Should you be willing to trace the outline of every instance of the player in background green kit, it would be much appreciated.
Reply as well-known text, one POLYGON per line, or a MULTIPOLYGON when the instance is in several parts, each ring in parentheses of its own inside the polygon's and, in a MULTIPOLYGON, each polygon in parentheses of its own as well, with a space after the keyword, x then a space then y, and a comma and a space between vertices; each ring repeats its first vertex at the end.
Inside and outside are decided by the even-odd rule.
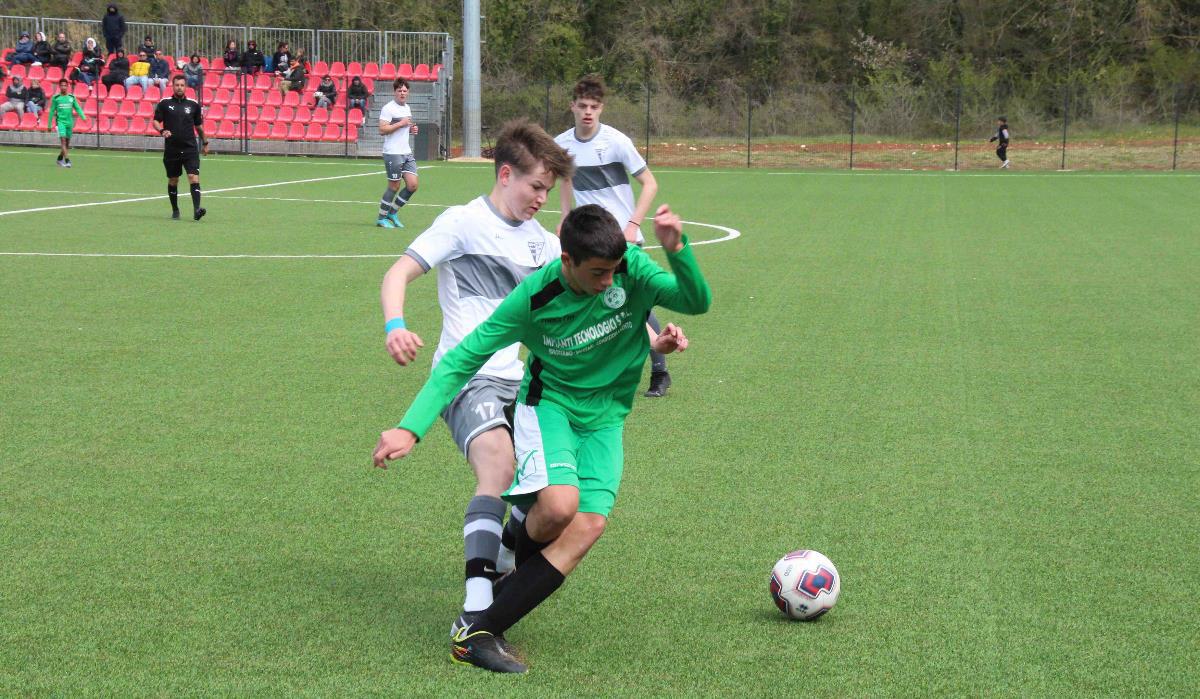
POLYGON ((687 315, 705 313, 711 305, 711 294, 682 231, 681 220, 664 205, 655 214, 655 231, 674 274, 667 273, 639 248, 627 243, 617 220, 599 205, 586 205, 573 210, 561 224, 562 257, 522 280, 492 314, 441 360, 397 427, 382 433, 373 456, 376 467, 386 468, 386 461, 406 456, 460 389, 496 351, 519 341, 530 350, 513 420, 517 468, 514 482, 502 497, 528 511, 517 541, 517 568, 499 586, 494 602, 484 612, 463 613, 452 627, 452 660, 499 672, 523 672, 527 669, 501 634, 550 596, 602 535, 615 500, 623 469, 623 424, 633 404, 646 354, 651 347, 664 354, 687 348, 682 330, 670 323, 651 343, 644 322, 656 304, 687 315))
POLYGON ((73 167, 69 158, 69 148, 74 126, 74 115, 77 111, 81 119, 86 121, 86 116, 80 104, 73 94, 70 94, 70 82, 65 78, 58 81, 59 91, 51 100, 48 124, 49 130, 53 131, 57 120, 58 131, 60 142, 60 153, 56 161, 59 166, 68 168, 73 167))

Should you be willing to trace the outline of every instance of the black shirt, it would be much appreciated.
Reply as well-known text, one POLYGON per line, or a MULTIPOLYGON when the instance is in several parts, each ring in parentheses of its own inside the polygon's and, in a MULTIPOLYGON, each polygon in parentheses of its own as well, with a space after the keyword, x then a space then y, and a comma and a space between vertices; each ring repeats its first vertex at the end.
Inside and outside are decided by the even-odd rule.
POLYGON ((194 100, 172 96, 160 101, 155 109, 154 120, 163 124, 164 129, 172 133, 166 139, 165 144, 167 148, 182 150, 197 150, 196 131, 202 127, 203 121, 200 105, 194 100))
POLYGON ((1009 132, 1008 125, 1004 124, 1003 126, 998 127, 996 135, 989 139, 989 142, 994 141, 999 141, 999 146, 1007 146, 1009 143, 1009 132))

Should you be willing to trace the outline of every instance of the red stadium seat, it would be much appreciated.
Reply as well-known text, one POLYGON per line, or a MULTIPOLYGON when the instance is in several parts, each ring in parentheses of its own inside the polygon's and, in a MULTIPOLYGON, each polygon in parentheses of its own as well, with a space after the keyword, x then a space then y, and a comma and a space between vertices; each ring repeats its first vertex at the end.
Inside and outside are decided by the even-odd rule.
POLYGON ((218 128, 218 123, 216 120, 208 119, 207 118, 203 120, 203 129, 205 134, 215 134, 218 128))
POLYGON ((96 125, 96 132, 103 134, 111 133, 111 119, 102 116, 98 118, 96 125))
POLYGON ((335 142, 341 140, 342 133, 342 129, 341 125, 331 123, 325 126, 321 139, 323 141, 335 142))
POLYGON ((343 108, 335 107, 329 110, 327 122, 340 124, 344 123, 346 116, 346 110, 343 108))
MULTIPOLYGON (((247 106, 244 114, 244 119, 251 122, 257 121, 260 117, 261 108, 257 106, 247 106)), ((235 114, 232 110, 228 110, 225 118, 241 120, 243 117, 241 114, 235 114)))
POLYGON ((222 122, 216 132, 214 137, 225 139, 230 139, 239 137, 239 135, 235 129, 235 122, 227 120, 222 122))
POLYGON ((268 105, 277 107, 283 104, 284 100, 284 96, 277 91, 269 91, 266 96, 265 104, 268 105))
POLYGON ((217 87, 231 90, 237 87, 238 82, 237 78, 237 74, 231 72, 227 72, 222 74, 220 83, 217 87))
POLYGON ((295 118, 295 107, 278 107, 278 113, 277 120, 286 124, 292 122, 295 118))
POLYGON ((378 78, 382 80, 393 81, 397 76, 397 69, 394 63, 386 62, 379 69, 378 78))
MULTIPOLYGON (((363 83, 366 89, 369 94, 374 94, 375 83, 374 79, 367 77, 363 77, 363 83)), ((394 81, 394 76, 390 79, 394 81)))
POLYGON ((158 85, 151 85, 145 89, 143 97, 144 100, 150 100, 156 103, 162 99, 163 95, 162 91, 158 85))
POLYGON ((18 128, 21 130, 25 130, 32 131, 37 129, 38 125, 38 117, 31 112, 25 112, 20 118, 18 128))
POLYGON ((271 75, 264 72, 258 74, 255 79, 253 86, 255 90, 269 90, 271 87, 271 75))
POLYGON ((128 131, 129 134, 134 134, 134 135, 147 133, 147 120, 140 117, 135 117, 130 120, 128 131))
POLYGON ((146 118, 152 118, 157 104, 157 102, 143 101, 138 104, 135 114, 136 116, 146 118))
POLYGON ((26 72, 27 81, 40 80, 46 77, 45 67, 40 65, 31 65, 26 72))
MULTIPOLYGON (((207 57, 202 56, 199 58, 199 62, 202 68, 206 70, 210 67, 209 61, 207 57)), ((189 59, 190 61, 190 56, 189 59)))
POLYGON ((10 66, 9 71, 9 77, 20 77, 24 79, 27 74, 27 67, 23 64, 15 64, 10 66))
POLYGON ((367 62, 363 67, 362 78, 377 78, 380 74, 380 68, 378 64, 374 62, 367 62))
POLYGON ((206 119, 220 120, 224 118, 226 113, 226 105, 211 105, 204 110, 206 119))
POLYGON ((215 102, 215 90, 210 87, 204 87, 202 90, 202 94, 203 98, 202 102, 205 104, 209 104, 215 102))
POLYGON ((364 70, 363 64, 357 61, 352 61, 347 64, 345 73, 346 77, 361 76, 364 70))
POLYGON ((81 101, 90 98, 91 92, 86 84, 82 82, 79 82, 74 85, 73 93, 76 98, 81 101))
POLYGON ((55 83, 63 77, 63 69, 59 66, 51 66, 46 71, 45 79, 54 83, 55 83))
POLYGON ((441 64, 435 64, 432 68, 430 76, 430 80, 434 81, 438 80, 441 68, 441 64))
POLYGON ((267 123, 269 128, 269 124, 277 119, 277 111, 275 107, 271 106, 263 106, 261 109, 256 119, 248 117, 251 121, 259 120, 267 123))
POLYGON ((364 118, 363 111, 356 107, 349 110, 347 118, 350 123, 361 124, 364 118))
POLYGON ((314 62, 310 74, 319 77, 329 73, 329 66, 327 62, 322 60, 314 62))
POLYGON ((88 98, 80 103, 86 115, 90 117, 98 114, 98 101, 94 98, 88 98))
POLYGON ((413 80, 425 81, 430 79, 430 70, 428 64, 420 64, 415 67, 413 74, 413 80))
POLYGON ((118 115, 126 118, 133 117, 137 112, 138 102, 127 100, 123 100, 120 104, 118 115))
POLYGON ((261 106, 267 103, 268 93, 264 90, 254 90, 250 92, 249 96, 248 105, 261 106))
POLYGON ((314 123, 310 123, 305 131, 304 140, 313 141, 319 141, 323 136, 323 132, 324 130, 322 125, 314 123))
POLYGON ((210 103, 217 104, 229 104, 231 100, 231 91, 226 89, 219 89, 215 91, 214 99, 210 103))
POLYGON ((83 55, 82 51, 75 51, 72 55, 68 65, 77 65, 81 62, 83 55))
MULTIPOLYGON (((199 101, 201 100, 197 100, 197 93, 194 87, 185 87, 185 98, 190 99, 194 101, 199 101)), ((205 102, 201 101, 201 102, 202 104, 205 102)), ((173 94, 173 91, 170 93, 173 94)), ((203 95, 203 92, 200 94, 203 95)))
POLYGON ((256 123, 251 134, 251 139, 264 140, 269 139, 271 134, 272 126, 265 121, 261 121, 256 123))
POLYGON ((329 110, 322 108, 317 108, 312 111, 310 122, 315 123, 324 124, 328 122, 330 117, 329 110))
MULTIPOLYGON (((223 57, 219 57, 211 60, 209 64, 209 69, 214 72, 219 71, 223 71, 225 67, 223 57)), ((201 60, 202 64, 206 59, 202 58, 201 60)))
POLYGON ((305 124, 311 121, 312 115, 311 109, 307 107, 297 107, 293 121, 305 124))
POLYGON ((305 128, 303 124, 295 122, 293 122, 288 129, 286 138, 293 141, 304 140, 305 136, 305 128))
POLYGON ((122 116, 118 116, 113 118, 110 126, 109 133, 116 135, 122 135, 128 133, 128 119, 122 116))
POLYGON ((287 93, 282 102, 283 105, 295 107, 300 103, 300 93, 293 90, 287 93))
POLYGON ((124 86, 121 84, 115 84, 108 88, 106 98, 110 100, 120 100, 125 98, 126 94, 124 86))
POLYGON ((129 100, 141 100, 144 93, 142 86, 138 85, 133 85, 126 88, 126 93, 125 98, 129 100))
POLYGON ((336 80, 337 79, 343 77, 347 74, 347 69, 345 64, 340 61, 335 61, 330 64, 328 75, 336 80))
POLYGON ((121 102, 110 99, 104 101, 101 107, 100 115, 103 117, 112 117, 117 115, 121 102))
POLYGON ((413 69, 411 65, 403 62, 398 68, 397 77, 405 78, 407 80, 413 79, 413 69))
POLYGON ((271 126, 270 135, 270 140, 287 140, 288 125, 282 122, 276 122, 271 126))
POLYGON ((74 133, 93 133, 96 120, 90 117, 85 120, 77 120, 75 124, 74 133))

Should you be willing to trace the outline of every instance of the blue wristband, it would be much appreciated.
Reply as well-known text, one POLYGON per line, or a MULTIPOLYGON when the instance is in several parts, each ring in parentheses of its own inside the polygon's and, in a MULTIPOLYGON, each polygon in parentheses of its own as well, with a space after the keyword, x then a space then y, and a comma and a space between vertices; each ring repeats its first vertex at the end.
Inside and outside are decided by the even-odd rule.
POLYGON ((401 317, 396 317, 387 321, 385 325, 385 333, 389 333, 393 330, 398 329, 406 329, 406 325, 404 319, 401 317))

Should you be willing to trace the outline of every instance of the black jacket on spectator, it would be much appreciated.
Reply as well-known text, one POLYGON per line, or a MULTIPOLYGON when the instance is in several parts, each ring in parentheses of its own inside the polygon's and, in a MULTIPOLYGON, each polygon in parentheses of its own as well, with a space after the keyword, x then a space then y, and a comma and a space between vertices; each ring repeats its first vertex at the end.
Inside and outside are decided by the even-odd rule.
POLYGON ((369 98, 370 94, 367 90, 365 83, 356 77, 347 88, 347 99, 365 99, 369 98))
POLYGON ((26 100, 35 104, 41 109, 44 109, 46 105, 46 95, 40 84, 35 81, 32 86, 28 90, 26 100))
POLYGON ((286 71, 290 63, 291 55, 289 51, 278 51, 273 54, 272 60, 273 70, 278 73, 282 73, 286 71))
POLYGON ((283 78, 290 81, 292 90, 302 90, 306 83, 305 70, 302 65, 299 65, 291 70, 290 74, 283 78))
POLYGON ((121 43, 126 32, 126 22, 123 16, 119 11, 116 5, 109 4, 108 10, 102 19, 102 30, 105 38, 116 42, 121 43))
POLYGON ((336 83, 330 78, 319 83, 316 89, 316 91, 323 93, 331 102, 336 102, 338 91, 336 83))
POLYGON ((109 65, 108 70, 102 77, 102 82, 107 85, 111 85, 123 83, 125 79, 129 77, 129 59, 123 55, 113 59, 109 65))
POLYGON ((236 49, 228 49, 223 54, 223 60, 226 67, 230 67, 237 68, 240 64, 240 57, 236 49))
POLYGON ((6 89, 5 94, 7 100, 20 100, 23 104, 28 98, 28 90, 24 85, 20 85, 13 83, 6 89))
POLYGON ((82 72, 88 72, 98 77, 104 64, 104 58, 101 50, 97 45, 93 48, 85 48, 82 54, 81 60, 78 68, 82 72))
POLYGON ((35 41, 33 48, 33 53, 39 63, 49 64, 53 51, 49 42, 43 38, 35 41))
POLYGON ((66 68, 73 53, 73 49, 69 41, 64 40, 62 41, 56 41, 52 46, 52 54, 50 64, 61 67, 66 68))
POLYGON ((251 47, 244 51, 240 59, 240 64, 243 69, 252 69, 256 67, 260 69, 265 66, 265 57, 263 53, 255 47, 251 47))

